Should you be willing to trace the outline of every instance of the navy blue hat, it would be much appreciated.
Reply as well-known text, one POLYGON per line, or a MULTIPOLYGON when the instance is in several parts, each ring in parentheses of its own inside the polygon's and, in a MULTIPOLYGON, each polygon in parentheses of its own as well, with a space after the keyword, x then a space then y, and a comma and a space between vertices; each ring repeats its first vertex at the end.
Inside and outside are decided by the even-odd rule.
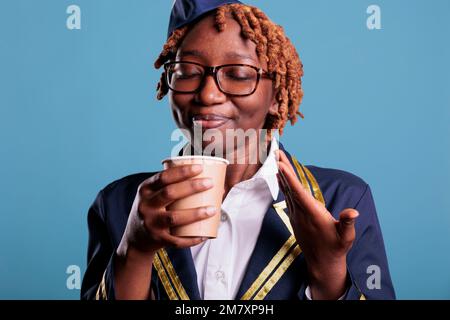
POLYGON ((171 12, 169 24, 167 38, 169 38, 173 31, 185 25, 190 23, 202 15, 219 7, 225 4, 238 3, 242 2, 235 0, 176 0, 174 4, 171 12))

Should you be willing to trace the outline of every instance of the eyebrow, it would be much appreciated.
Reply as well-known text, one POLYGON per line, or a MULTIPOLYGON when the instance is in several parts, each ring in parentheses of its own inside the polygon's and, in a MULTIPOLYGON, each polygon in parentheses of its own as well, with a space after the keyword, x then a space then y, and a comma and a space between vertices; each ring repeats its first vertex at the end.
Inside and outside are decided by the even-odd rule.
POLYGON ((249 56, 251 55, 244 54, 237 52, 228 52, 224 55, 228 58, 236 58, 252 60, 252 61, 257 62, 254 58, 255 57, 249 56))
POLYGON ((186 50, 180 51, 179 55, 182 56, 190 56, 201 57, 205 55, 200 51, 198 50, 193 49, 195 50, 186 50))
MULTIPOLYGON (((253 57, 249 55, 237 52, 231 51, 225 53, 225 57, 233 59, 234 58, 251 60, 252 61, 258 63, 258 61, 253 57)), ((184 57, 185 56, 192 56, 201 58, 206 56, 206 52, 194 49, 192 50, 186 50, 180 51, 179 55, 184 57)))

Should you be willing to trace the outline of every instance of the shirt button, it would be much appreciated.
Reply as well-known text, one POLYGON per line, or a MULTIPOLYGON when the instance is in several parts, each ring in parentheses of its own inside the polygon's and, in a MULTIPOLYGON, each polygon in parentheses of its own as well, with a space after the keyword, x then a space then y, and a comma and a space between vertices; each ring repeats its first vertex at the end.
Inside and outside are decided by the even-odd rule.
POLYGON ((224 222, 228 219, 227 214, 226 213, 222 213, 221 216, 221 221, 224 222))
POLYGON ((222 271, 216 271, 215 275, 217 280, 224 279, 225 277, 225 273, 222 271))
POLYGON ((227 285, 227 281, 225 275, 225 273, 226 272, 218 270, 220 271, 216 271, 215 276, 216 276, 216 280, 221 282, 223 285, 227 285))

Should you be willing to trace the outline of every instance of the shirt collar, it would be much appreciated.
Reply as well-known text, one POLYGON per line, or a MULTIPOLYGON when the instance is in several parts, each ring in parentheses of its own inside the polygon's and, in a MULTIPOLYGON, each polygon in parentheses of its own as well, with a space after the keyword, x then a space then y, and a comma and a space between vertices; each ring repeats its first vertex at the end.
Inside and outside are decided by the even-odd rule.
POLYGON ((278 179, 277 179, 276 175, 278 172, 278 167, 276 159, 275 151, 279 149, 278 143, 276 137, 272 137, 270 150, 267 157, 262 166, 255 174, 252 178, 253 179, 259 178, 263 179, 266 183, 274 200, 277 199, 279 191, 278 179))

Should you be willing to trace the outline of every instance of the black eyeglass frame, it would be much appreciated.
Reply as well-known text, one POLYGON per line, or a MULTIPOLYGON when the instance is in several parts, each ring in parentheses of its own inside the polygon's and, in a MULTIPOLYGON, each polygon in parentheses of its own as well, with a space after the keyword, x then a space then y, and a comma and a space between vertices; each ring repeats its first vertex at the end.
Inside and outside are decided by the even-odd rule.
POLYGON ((206 66, 199 63, 188 61, 171 61, 164 63, 165 76, 165 80, 167 85, 169 89, 176 93, 186 94, 191 93, 196 93, 200 91, 204 84, 207 75, 211 75, 214 79, 216 85, 222 93, 231 96, 247 96, 251 95, 255 92, 258 87, 261 78, 273 79, 272 74, 267 71, 263 70, 262 68, 247 64, 227 64, 216 66, 206 66), (217 74, 220 69, 224 67, 229 67, 232 66, 244 66, 249 67, 257 71, 257 75, 256 82, 254 89, 249 93, 243 94, 233 94, 226 91, 222 88, 218 79, 217 74), (198 87, 196 90, 186 91, 181 91, 173 89, 170 84, 169 78, 169 74, 168 70, 170 66, 178 63, 193 64, 202 67, 205 71, 198 87))

